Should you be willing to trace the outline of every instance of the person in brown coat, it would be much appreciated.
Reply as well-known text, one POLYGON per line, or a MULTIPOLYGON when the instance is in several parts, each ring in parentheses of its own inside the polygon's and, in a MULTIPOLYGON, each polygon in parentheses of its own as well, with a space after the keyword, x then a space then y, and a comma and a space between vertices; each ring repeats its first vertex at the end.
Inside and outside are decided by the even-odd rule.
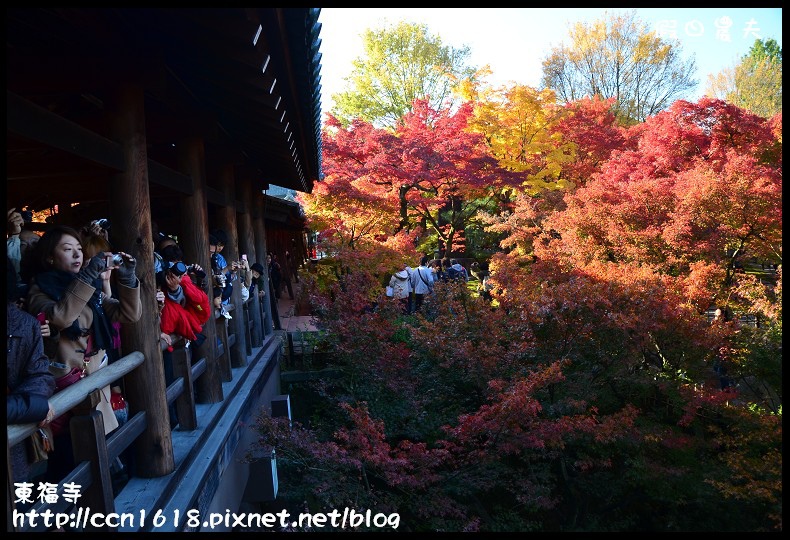
MULTIPOLYGON (((108 268, 108 253, 98 253, 83 267, 83 253, 79 235, 75 229, 59 225, 44 233, 32 254, 37 267, 27 298, 27 310, 32 314, 43 313, 58 336, 54 358, 50 358, 50 371, 55 378, 56 392, 118 359, 112 347, 114 329, 111 322, 132 323, 138 321, 142 313, 139 281, 135 274, 136 260, 130 255, 122 252, 118 253, 120 263, 116 269, 118 280, 118 298, 106 298, 103 292, 100 274, 108 268)), ((56 449, 48 464, 48 477, 59 480, 57 476, 69 470, 73 463, 54 463, 62 459, 67 462, 71 459, 66 450, 71 448, 67 414, 59 417, 52 423, 56 449)), ((96 409, 102 413, 106 434, 118 427, 118 422, 112 409, 110 387, 102 388, 102 398, 96 409)))

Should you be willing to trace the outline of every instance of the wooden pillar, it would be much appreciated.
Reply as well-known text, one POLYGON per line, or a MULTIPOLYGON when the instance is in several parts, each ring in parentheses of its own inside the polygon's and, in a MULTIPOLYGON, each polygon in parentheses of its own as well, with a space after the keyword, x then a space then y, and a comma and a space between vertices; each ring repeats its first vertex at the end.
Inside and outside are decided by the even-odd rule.
MULTIPOLYGON (((264 334, 264 330, 263 325, 265 321, 265 317, 262 317, 262 308, 258 293, 259 289, 256 287, 254 294, 251 295, 249 301, 250 307, 249 312, 254 324, 252 329, 250 338, 252 347, 258 347, 262 346, 264 334)), ((267 300, 265 296, 263 300, 267 300)))
MULTIPOLYGON (((218 218, 218 226, 226 231, 228 235, 228 244, 224 248, 222 252, 229 266, 240 259, 240 255, 238 247, 238 237, 235 186, 235 174, 233 165, 226 165, 221 169, 220 176, 221 190, 225 196, 225 206, 220 208, 217 214, 218 218)), ((230 301, 236 308, 228 322, 236 336, 236 344, 230 349, 231 366, 236 367, 241 367, 247 364, 246 348, 244 344, 244 328, 245 320, 243 312, 241 297, 241 289, 238 278, 233 283, 233 287, 230 301)))
POLYGON ((141 287, 142 316, 137 323, 122 325, 122 352, 140 351, 146 360, 124 378, 126 397, 132 414, 142 410, 146 412, 147 428, 134 445, 137 465, 136 474, 142 477, 158 477, 171 473, 175 467, 165 391, 166 387, 159 338, 159 313, 155 296, 156 292, 151 224, 151 213, 148 176, 148 165, 143 88, 132 85, 126 85, 119 88, 114 101, 108 108, 113 138, 122 145, 125 170, 114 177, 109 189, 109 206, 112 221, 120 225, 113 229, 114 249, 129 253, 136 258, 136 271, 141 287))
POLYGON ((261 254, 256 250, 253 226, 253 212, 254 202, 252 186, 252 180, 246 177, 241 183, 240 195, 244 204, 244 211, 240 213, 238 217, 239 231, 239 245, 241 253, 247 254, 250 265, 256 262, 261 262, 261 254))
POLYGON ((261 190, 256 190, 253 194, 250 200, 252 211, 252 219, 254 243, 256 252, 258 258, 256 262, 259 262, 265 269, 267 268, 266 257, 267 253, 266 248, 265 221, 265 197, 261 190))
MULTIPOLYGON (((179 238, 180 245, 184 253, 185 260, 197 263, 208 273, 206 290, 211 303, 212 285, 208 234, 209 236, 204 149, 202 139, 191 138, 181 142, 178 146, 178 162, 180 171, 192 177, 193 185, 193 193, 183 198, 181 209, 181 228, 182 234, 179 238)), ((206 358, 206 372, 196 380, 197 403, 214 403, 223 401, 222 383, 217 362, 216 348, 217 338, 213 313, 203 327, 203 333, 206 337, 204 343, 193 351, 193 364, 201 358, 206 358)))
POLYGON ((258 262, 264 267, 263 284, 265 295, 263 299, 264 325, 265 336, 273 333, 273 322, 272 313, 269 295, 271 294, 270 289, 268 271, 268 266, 266 260, 266 234, 264 218, 265 218, 265 196, 259 190, 254 196, 251 202, 253 206, 253 228, 256 251, 259 256, 258 262))
MULTIPOLYGON (((248 177, 241 182, 241 188, 240 193, 245 206, 243 212, 239 214, 239 244, 241 253, 246 253, 251 266, 255 262, 261 262, 261 257, 256 250, 255 241, 255 235, 253 227, 253 211, 255 204, 253 196, 252 183, 254 180, 248 177)), ((248 301, 250 309, 245 310, 254 322, 250 335, 250 343, 252 347, 260 347, 262 344, 262 331, 259 304, 257 300, 257 288, 256 293, 248 301)), ((247 353, 251 354, 252 350, 247 353)))

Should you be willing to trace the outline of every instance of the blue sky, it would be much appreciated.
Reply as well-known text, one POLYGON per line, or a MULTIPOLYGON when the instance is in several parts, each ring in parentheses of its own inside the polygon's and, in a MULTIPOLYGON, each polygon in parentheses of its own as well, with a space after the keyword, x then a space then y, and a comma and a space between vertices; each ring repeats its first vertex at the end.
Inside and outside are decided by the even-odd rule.
POLYGON ((368 28, 376 29, 402 20, 426 24, 433 35, 438 35, 444 44, 456 47, 468 45, 471 51, 469 63, 478 67, 489 64, 493 71, 492 84, 518 83, 538 87, 542 73, 541 62, 553 47, 569 41, 569 28, 576 22, 590 22, 603 18, 605 14, 635 9, 638 17, 652 29, 669 38, 672 32, 680 42, 684 59, 695 56, 699 83, 696 93, 688 97, 694 101, 702 96, 707 83, 707 77, 735 64, 750 48, 756 39, 774 39, 782 46, 782 8, 322 8, 320 15, 322 110, 326 113, 332 106, 330 96, 345 89, 344 78, 351 74, 352 61, 364 54, 360 35, 368 28))

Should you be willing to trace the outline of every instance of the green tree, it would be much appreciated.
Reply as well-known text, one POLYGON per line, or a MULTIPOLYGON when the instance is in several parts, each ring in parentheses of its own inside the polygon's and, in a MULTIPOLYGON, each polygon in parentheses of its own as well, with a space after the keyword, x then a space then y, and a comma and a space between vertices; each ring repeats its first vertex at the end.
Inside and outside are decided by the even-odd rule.
POLYGON ((570 32, 571 44, 555 47, 543 61, 543 86, 554 90, 561 101, 567 102, 589 97, 616 98, 615 112, 619 120, 628 124, 640 122, 666 108, 696 86, 698 81, 692 78, 696 65, 694 59, 684 62, 678 40, 666 41, 647 29, 647 25, 636 17, 635 10, 586 24, 577 23, 570 32))
POLYGON ((725 69, 718 74, 709 76, 705 95, 722 99, 765 118, 769 118, 782 110, 782 49, 774 39, 764 40, 757 39, 748 53, 735 66, 725 69))
POLYGON ((378 127, 393 127, 407 113, 412 111, 412 104, 415 99, 427 99, 431 108, 438 109, 455 104, 454 89, 459 83, 474 76, 475 69, 466 65, 470 52, 467 46, 457 48, 443 45, 440 37, 431 35, 426 25, 402 22, 393 27, 386 27, 376 30, 366 30, 363 34, 364 54, 353 62, 354 72, 345 79, 351 89, 332 95, 335 105, 331 112, 346 126, 356 118, 360 118, 378 127))

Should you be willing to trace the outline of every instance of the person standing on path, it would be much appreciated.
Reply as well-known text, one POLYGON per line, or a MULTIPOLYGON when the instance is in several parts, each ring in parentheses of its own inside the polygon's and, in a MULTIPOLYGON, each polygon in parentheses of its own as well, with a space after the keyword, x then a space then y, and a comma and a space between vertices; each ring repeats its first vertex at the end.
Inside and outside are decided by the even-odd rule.
POLYGON ((427 266, 429 258, 425 254, 420 261, 420 265, 411 271, 410 275, 411 285, 414 292, 414 312, 420 311, 426 295, 433 292, 433 272, 427 266))
POLYGON ((391 277, 388 285, 392 290, 392 297, 398 299, 402 306, 403 313, 407 315, 410 311, 409 301, 412 290, 410 280, 410 274, 408 266, 404 264, 402 269, 394 273, 391 277))

